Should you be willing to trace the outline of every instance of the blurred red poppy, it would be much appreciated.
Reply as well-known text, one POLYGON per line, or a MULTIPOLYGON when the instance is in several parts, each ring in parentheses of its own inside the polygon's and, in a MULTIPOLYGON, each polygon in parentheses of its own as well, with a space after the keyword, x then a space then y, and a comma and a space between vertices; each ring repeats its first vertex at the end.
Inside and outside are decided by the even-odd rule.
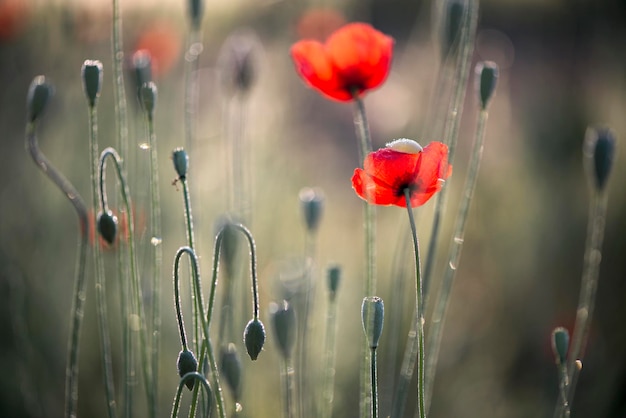
POLYGON ((333 33, 324 44, 314 40, 302 40, 293 45, 291 49, 291 55, 298 73, 308 85, 316 89, 324 95, 330 98, 341 101, 349 101, 382 84, 388 75, 392 57, 393 43, 393 38, 387 36, 365 23, 352 23, 342 27, 333 33))
POLYGON ((166 75, 174 66, 179 58, 182 44, 180 33, 177 29, 167 23, 159 22, 153 22, 150 27, 142 32, 136 41, 134 51, 143 50, 148 53, 151 59, 152 67, 152 75, 156 78, 166 75))
POLYGON ((406 208, 405 189, 409 189, 411 207, 421 206, 429 200, 441 187, 452 171, 452 166, 447 162, 448 148, 445 144, 438 142, 432 142, 422 149, 414 140, 401 139, 388 144, 387 147, 371 153, 365 159, 363 169, 357 167, 352 178, 353 188, 360 197, 370 203, 380 205, 394 205, 406 208))

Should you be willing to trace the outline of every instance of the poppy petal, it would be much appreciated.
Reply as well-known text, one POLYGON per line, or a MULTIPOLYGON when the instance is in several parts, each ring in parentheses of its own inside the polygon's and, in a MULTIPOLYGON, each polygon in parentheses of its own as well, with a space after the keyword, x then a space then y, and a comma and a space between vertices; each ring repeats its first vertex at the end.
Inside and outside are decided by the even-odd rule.
POLYGON ((370 175, 364 170, 358 167, 354 172, 352 179, 352 186, 359 197, 371 204, 384 205, 390 205, 397 204, 398 199, 393 188, 370 175))
POLYGON ((423 149, 421 162, 415 173, 415 181, 411 197, 411 207, 421 206, 432 197, 432 195, 441 189, 445 180, 448 178, 452 170, 452 166, 448 164, 447 158, 448 148, 445 144, 438 142, 432 142, 423 149))
POLYGON ((364 161, 364 169, 368 174, 393 187, 400 187, 405 186, 412 182, 415 174, 419 168, 422 153, 416 153, 416 154, 400 152, 389 148, 384 148, 369 154, 364 161))
POLYGON ((305 81, 308 85, 335 99, 348 101, 352 99, 351 95, 344 92, 337 93, 340 88, 338 79, 330 61, 327 56, 324 47, 320 42, 311 40, 304 40, 298 42, 291 47, 291 55, 298 73, 305 81))

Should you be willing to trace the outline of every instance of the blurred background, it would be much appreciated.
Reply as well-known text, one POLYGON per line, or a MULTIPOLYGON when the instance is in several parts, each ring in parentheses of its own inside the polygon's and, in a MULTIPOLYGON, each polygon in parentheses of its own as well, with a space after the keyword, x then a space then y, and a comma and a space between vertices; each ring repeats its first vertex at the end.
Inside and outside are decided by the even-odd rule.
MULTIPOLYGON (((590 192, 582 165, 582 143, 587 125, 611 126, 618 135, 618 151, 626 128, 626 3, 618 0, 483 0, 473 61, 492 60, 500 66, 500 80, 490 110, 484 157, 445 328, 431 411, 432 417, 552 417, 558 386, 549 336, 559 324, 572 329, 579 292, 590 192)), ((249 225, 257 241, 263 322, 268 326, 268 344, 256 363, 244 360, 243 416, 274 417, 281 413, 279 358, 269 324, 268 305, 283 298, 281 283, 298 274, 305 248, 306 234, 298 194, 304 186, 321 187, 325 197, 324 216, 317 235, 310 342, 322 341, 328 296, 325 284, 326 268, 333 263, 341 264, 334 417, 358 417, 358 367, 362 329, 360 317, 363 282, 362 203, 351 189, 350 178, 358 162, 351 104, 330 102, 305 86, 295 73, 288 51, 299 38, 323 36, 347 21, 367 21, 396 40, 392 68, 386 84, 365 98, 375 149, 395 138, 410 137, 425 145, 432 140, 432 88, 440 66, 433 22, 433 4, 428 1, 210 1, 205 4, 198 78, 197 140, 190 147, 190 183, 198 249, 204 277, 209 277, 216 219, 228 210, 228 111, 232 97, 224 84, 219 52, 229 36, 242 31, 253 38, 255 79, 245 100, 245 168, 249 205, 249 225)), ((76 253, 77 223, 70 205, 35 166, 24 149, 25 98, 29 84, 35 75, 46 74, 56 91, 38 132, 42 150, 90 202, 88 115, 79 72, 84 59, 100 59, 104 65, 104 85, 99 107, 100 147, 116 145, 110 44, 111 10, 109 2, 0 0, 0 301, 0 417, 56 417, 62 415, 66 348, 76 253)), ((162 416, 168 416, 178 381, 175 362, 180 348, 175 320, 170 265, 177 247, 186 244, 181 189, 171 183, 176 177, 169 154, 175 147, 184 146, 184 69, 189 27, 186 1, 122 0, 126 87, 129 106, 130 149, 126 160, 138 225, 139 265, 149 266, 148 198, 146 136, 129 61, 136 49, 148 49, 153 57, 153 77, 159 89, 156 117, 163 224, 163 330, 159 403, 162 416)), ((626 237, 626 197, 619 186, 626 173, 624 152, 618 152, 608 188, 609 204, 596 308, 587 353, 573 406, 573 417, 626 417, 625 247, 626 237)), ((412 312, 412 258, 403 254, 408 245, 406 212, 398 208, 380 207, 378 211, 378 292, 390 312, 396 306, 397 315, 387 317, 379 356, 381 416, 389 414, 395 381, 412 312), (405 298, 394 297, 395 271, 405 269, 405 298)), ((81 345, 79 416, 106 416, 94 302, 93 266, 88 265, 87 307, 81 345)), ((470 78, 454 168, 435 275, 443 273, 453 220, 463 183, 477 117, 476 95, 470 78)), ((115 248, 105 252, 110 312, 116 308, 115 248)), ((429 237, 434 200, 417 211, 423 252, 429 237)), ((121 375, 119 318, 112 317, 116 376, 121 375)), ((311 365, 320 364, 321 345, 311 347, 311 365)), ((406 416, 413 416, 414 401, 410 398, 406 416)), ((233 333, 242 334, 246 318, 233 333)))

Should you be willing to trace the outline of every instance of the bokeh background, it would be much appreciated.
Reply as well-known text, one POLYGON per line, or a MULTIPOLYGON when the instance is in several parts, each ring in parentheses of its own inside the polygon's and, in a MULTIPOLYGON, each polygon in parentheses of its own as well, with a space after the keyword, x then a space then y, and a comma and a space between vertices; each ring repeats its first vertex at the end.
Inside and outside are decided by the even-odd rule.
MULTIPOLYGON (((590 193, 582 164, 582 143, 587 125, 607 125, 618 133, 618 153, 609 187, 609 206, 596 309, 587 354, 573 407, 574 417, 626 417, 626 334, 624 330, 626 203, 621 182, 626 172, 621 136, 626 130, 626 5, 620 0, 482 0, 474 61, 491 59, 500 65, 499 84, 490 111, 484 158, 468 224, 463 255, 452 296, 431 408, 432 417, 551 417, 557 396, 557 376, 548 336, 556 325, 572 328, 578 296, 590 193)), ((330 102, 305 87, 294 71, 287 51, 295 39, 327 33, 344 21, 366 21, 396 39, 392 71, 385 85, 365 98, 375 149, 400 136, 430 142, 434 116, 430 106, 439 59, 432 20, 434 5, 427 1, 223 1, 206 1, 199 69, 197 139, 190 150, 192 200, 203 273, 208 278, 216 219, 228 209, 227 124, 228 95, 220 78, 219 50, 230 35, 244 29, 255 35, 255 82, 246 101, 246 173, 250 194, 250 227, 256 238, 259 255, 262 319, 269 325, 268 304, 281 299, 280 282, 298 270, 306 243, 298 193, 305 185, 323 188, 325 197, 324 217, 318 234, 311 336, 312 369, 318 369, 327 297, 324 283, 326 266, 336 262, 344 268, 339 297, 338 344, 334 417, 358 417, 358 366, 363 268, 362 203, 351 190, 350 179, 357 162, 351 104, 330 102)), ((100 59, 104 65, 104 87, 99 109, 101 147, 115 144, 110 36, 110 2, 0 0, 0 371, 0 417, 56 417, 62 415, 65 356, 76 251, 77 224, 70 206, 34 165, 24 149, 25 96, 31 79, 43 73, 55 84, 56 92, 38 132, 42 149, 89 200, 88 116, 79 73, 84 59, 100 59)), ((188 29, 185 1, 122 1, 124 46, 127 61, 137 48, 148 48, 153 54, 159 97, 156 116, 163 219, 163 338, 159 400, 162 416, 168 416, 178 379, 174 362, 180 349, 175 321, 170 263, 177 248, 185 243, 181 189, 170 183, 176 177, 170 158, 171 149, 185 144, 183 71, 188 29)), ((404 256, 407 224, 404 210, 381 207, 378 211, 378 293, 399 316, 388 316, 383 337, 396 335, 399 340, 382 342, 379 360, 381 415, 389 414, 402 346, 412 311, 411 256, 404 256), (394 296, 394 271, 406 269, 405 298, 394 296)), ((275 417, 281 413, 279 359, 269 326, 268 342, 257 363, 246 360, 242 416, 275 417)), ((81 345, 80 416, 105 416, 92 278, 90 274, 85 325, 81 345)), ((129 65, 126 69, 131 147, 126 157, 137 214, 148 212, 146 139, 129 65)), ((474 131, 477 108, 472 81, 467 94, 440 250, 437 274, 441 274, 474 131)), ((140 264, 148 266, 149 235, 144 216, 138 216, 140 264)), ((418 210, 421 243, 428 242, 433 202, 418 210)), ((115 270, 108 268, 110 312, 117 306, 115 270)), ((116 353, 115 370, 120 372, 118 327, 112 331, 116 353)), ((115 250, 106 253, 108 266, 114 266, 115 250)))

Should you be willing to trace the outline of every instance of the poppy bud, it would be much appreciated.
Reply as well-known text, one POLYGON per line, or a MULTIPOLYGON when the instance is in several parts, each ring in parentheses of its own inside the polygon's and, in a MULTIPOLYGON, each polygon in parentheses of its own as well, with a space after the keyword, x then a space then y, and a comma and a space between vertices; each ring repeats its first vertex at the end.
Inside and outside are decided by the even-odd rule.
POLYGON ((142 106, 144 110, 148 115, 151 119, 153 117, 155 106, 156 108, 157 94, 157 88, 155 82, 149 81, 151 82, 144 83, 140 88, 139 93, 141 101, 142 106))
POLYGON ((324 200, 324 195, 321 189, 317 188, 303 188, 298 195, 301 202, 305 221, 308 230, 312 232, 316 230, 320 222, 323 210, 324 200))
POLYGON ((460 37, 464 16, 467 11, 465 2, 462 0, 449 0, 445 2, 443 13, 444 14, 443 19, 444 19, 441 30, 441 45, 442 59, 446 59, 449 54, 455 53, 459 43, 458 38, 460 37))
POLYGON ((189 0, 189 11, 192 25, 194 29, 199 29, 202 21, 203 5, 203 0, 189 0))
POLYGON ((90 107, 94 107, 100 95, 103 77, 103 66, 101 62, 97 60, 85 60, 81 69, 84 90, 90 107))
POLYGON ((114 243, 116 238, 117 230, 118 218, 110 211, 105 212, 99 212, 97 219, 97 226, 98 232, 103 239, 110 245, 114 243))
POLYGON ((477 64, 475 69, 476 77, 476 86, 479 94, 480 102, 482 109, 485 110, 495 91, 496 86, 499 73, 497 63, 490 61, 485 61, 477 64))
POLYGON ((327 275, 328 280, 327 283, 330 294, 331 299, 335 299, 334 298, 338 289, 341 277, 341 268, 339 265, 335 265, 328 268, 327 275))
POLYGON ((567 354, 569 346, 569 335, 568 330, 562 327, 558 327, 553 330, 552 335, 551 342, 553 353, 554 353, 557 365, 565 365, 567 358, 567 354))
POLYGON ((248 323, 244 331, 243 337, 246 348, 251 360, 256 360, 259 354, 263 347, 265 340, 266 335, 264 327, 261 321, 257 319, 251 319, 248 323))
POLYGON ((225 216, 218 220, 218 231, 222 230, 220 257, 224 267, 226 277, 231 278, 235 271, 235 266, 237 259, 237 251, 240 247, 242 238, 237 230, 234 226, 234 222, 229 216, 225 216))
POLYGON ((242 387, 241 383, 242 377, 242 366, 241 359, 237 351, 235 344, 229 343, 226 347, 222 347, 220 351, 220 370, 227 384, 230 388, 236 401, 240 400, 242 387))
POLYGON ((383 300, 376 296, 371 297, 364 297, 362 305, 362 323, 365 334, 368 339, 368 343, 371 349, 374 349, 378 347, 379 340, 383 330, 384 308, 383 300), (369 325, 367 324, 369 320, 369 325))
POLYGON ((291 305, 286 301, 282 301, 282 306, 274 303, 270 304, 270 312, 276 340, 282 355, 286 359, 290 358, 292 349, 294 345, 296 336, 296 319, 295 312, 291 305))
POLYGON ((413 140, 405 138, 400 138, 402 139, 397 139, 390 142, 386 144, 386 147, 392 149, 396 151, 405 153, 410 154, 417 154, 423 151, 423 149, 420 144, 413 140))
POLYGON ((256 50, 260 48, 259 43, 254 34, 248 30, 241 30, 228 37, 221 49, 219 60, 219 65, 221 73, 223 86, 226 92, 238 93, 246 94, 252 86, 256 78, 256 69, 257 65, 256 50))
MULTIPOLYGON (((180 352, 178 357, 177 364, 178 373, 181 378, 188 373, 197 371, 198 362, 197 361, 194 354, 190 351, 185 349, 180 352)), ((185 383, 189 390, 192 390, 194 386, 194 379, 190 379, 185 383)))
POLYGON ((141 103, 141 96, 139 91, 144 84, 152 81, 152 58, 149 51, 145 49, 138 49, 132 56, 132 60, 131 64, 134 72, 134 79, 135 83, 138 93, 138 97, 141 103))
POLYGON ((174 167, 180 179, 185 179, 187 173, 189 161, 188 156, 186 152, 183 148, 175 148, 172 154, 172 158, 174 163, 174 167))
POLYGON ((39 75, 33 79, 30 85, 27 96, 27 102, 28 122, 35 122, 42 114, 53 91, 52 87, 46 80, 45 76, 39 75))
POLYGON ((585 164, 588 173, 592 181, 599 191, 603 190, 610 174, 615 153, 615 135, 611 129, 603 127, 589 127, 586 133, 584 143, 584 150, 585 164))

